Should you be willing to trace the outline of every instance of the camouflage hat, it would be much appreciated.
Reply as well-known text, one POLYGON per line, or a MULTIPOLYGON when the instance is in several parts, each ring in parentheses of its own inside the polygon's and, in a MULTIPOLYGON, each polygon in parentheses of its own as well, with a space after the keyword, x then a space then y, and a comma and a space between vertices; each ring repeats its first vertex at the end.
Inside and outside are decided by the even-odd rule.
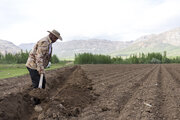
POLYGON ((62 37, 61 37, 59 32, 57 30, 53 30, 51 31, 46 31, 50 33, 51 33, 56 36, 56 37, 62 41, 62 37))

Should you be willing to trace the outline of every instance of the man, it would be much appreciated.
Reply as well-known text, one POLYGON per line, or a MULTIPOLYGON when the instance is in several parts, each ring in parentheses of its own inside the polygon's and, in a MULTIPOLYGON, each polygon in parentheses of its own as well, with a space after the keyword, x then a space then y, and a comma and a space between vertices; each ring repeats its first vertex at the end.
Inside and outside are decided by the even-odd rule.
MULTIPOLYGON (((62 42, 62 37, 61 37, 59 32, 55 30, 51 30, 53 31, 48 31, 49 33, 49 35, 39 40, 36 44, 31 52, 30 51, 29 57, 27 61, 26 66, 29 72, 31 77, 32 83, 33 88, 38 88, 39 83, 41 74, 45 74, 45 70, 44 70, 47 66, 50 60, 52 52, 52 43, 55 43, 59 38, 62 42)), ((43 75, 43 79, 42 88, 45 89, 46 80, 45 79, 45 75, 43 75)), ((34 99, 35 103, 35 104, 39 104, 40 100, 38 99, 34 99)))

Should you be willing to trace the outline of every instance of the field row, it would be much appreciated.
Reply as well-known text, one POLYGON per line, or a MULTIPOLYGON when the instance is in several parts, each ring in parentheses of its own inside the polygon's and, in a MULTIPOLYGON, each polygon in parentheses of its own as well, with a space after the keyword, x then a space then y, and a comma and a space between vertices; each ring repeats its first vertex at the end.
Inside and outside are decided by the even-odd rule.
POLYGON ((90 105, 80 114, 79 119, 86 120, 99 119, 112 120, 116 119, 125 120, 141 120, 139 119, 146 120, 144 119, 159 120, 165 119, 169 120, 180 119, 180 107, 179 109, 180 104, 179 99, 180 101, 180 89, 179 91, 180 83, 179 76, 180 70, 180 65, 105 65, 100 65, 95 66, 91 65, 86 66, 85 64, 82 68, 86 71, 88 78, 91 79, 96 93, 100 95, 94 103, 90 105))

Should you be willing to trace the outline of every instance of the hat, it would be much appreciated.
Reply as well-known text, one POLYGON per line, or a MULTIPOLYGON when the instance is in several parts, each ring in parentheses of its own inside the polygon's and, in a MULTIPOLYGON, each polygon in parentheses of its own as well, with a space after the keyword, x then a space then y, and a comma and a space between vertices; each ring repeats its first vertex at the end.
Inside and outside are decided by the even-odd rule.
POLYGON ((57 30, 53 30, 51 31, 46 31, 50 33, 51 33, 56 36, 56 37, 62 41, 62 37, 61 37, 59 32, 57 30))

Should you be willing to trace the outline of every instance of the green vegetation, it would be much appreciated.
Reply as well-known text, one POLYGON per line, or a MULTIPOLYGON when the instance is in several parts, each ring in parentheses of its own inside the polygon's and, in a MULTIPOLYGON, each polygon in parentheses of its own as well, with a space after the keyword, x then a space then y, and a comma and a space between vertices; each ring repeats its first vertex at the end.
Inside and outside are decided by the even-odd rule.
POLYGON ((27 59, 29 55, 29 54, 26 50, 25 54, 22 50, 20 53, 14 54, 8 53, 4 55, 3 56, 0 52, 0 63, 7 64, 15 64, 26 63, 27 59))
POLYGON ((111 57, 110 56, 100 55, 94 55, 90 53, 85 53, 81 54, 75 55, 75 58, 74 63, 77 64, 110 64, 111 62, 111 57))
POLYGON ((59 63, 60 62, 57 56, 55 55, 53 55, 51 59, 51 62, 54 63, 59 63))
POLYGON ((26 69, 24 64, 0 64, 0 79, 5 78, 13 77, 21 75, 27 74, 28 72, 26 69))
MULTIPOLYGON (((29 54, 26 50, 26 52, 22 52, 21 50, 21 53, 13 54, 7 53, 9 54, 2 55, 0 52, 0 79, 12 77, 19 76, 23 75, 28 73, 28 69, 27 71, 25 64, 28 58, 29 54)), ((46 70, 50 70, 58 68, 65 66, 70 63, 70 64, 73 62, 67 61, 60 61, 57 57, 56 55, 53 55, 51 59, 52 64, 51 67, 46 69, 46 70)))
POLYGON ((115 57, 111 58, 110 56, 104 55, 94 55, 90 53, 84 53, 76 55, 75 54, 75 59, 74 63, 77 64, 152 64, 169 63, 180 63, 180 57, 171 58, 167 58, 167 52, 165 51, 162 53, 158 53, 160 52, 154 53, 148 53, 146 54, 142 53, 130 55, 131 56, 123 59, 120 55, 119 57, 115 57))
MULTIPOLYGON (((26 63, 28 58, 29 54, 26 50, 26 52, 21 51, 20 53, 14 54, 8 53, 4 55, 0 53, 0 63, 3 64, 22 64, 26 63)), ((56 55, 53 55, 51 59, 51 62, 55 64, 59 63, 60 61, 56 55)))
MULTIPOLYGON (((0 79, 6 78, 19 76, 24 75, 28 73, 29 73, 25 65, 26 64, 0 64, 0 79)), ((63 61, 60 63, 56 64, 52 64, 51 67, 46 69, 46 70, 50 70, 66 66, 67 64, 68 66, 67 62, 63 61)))

